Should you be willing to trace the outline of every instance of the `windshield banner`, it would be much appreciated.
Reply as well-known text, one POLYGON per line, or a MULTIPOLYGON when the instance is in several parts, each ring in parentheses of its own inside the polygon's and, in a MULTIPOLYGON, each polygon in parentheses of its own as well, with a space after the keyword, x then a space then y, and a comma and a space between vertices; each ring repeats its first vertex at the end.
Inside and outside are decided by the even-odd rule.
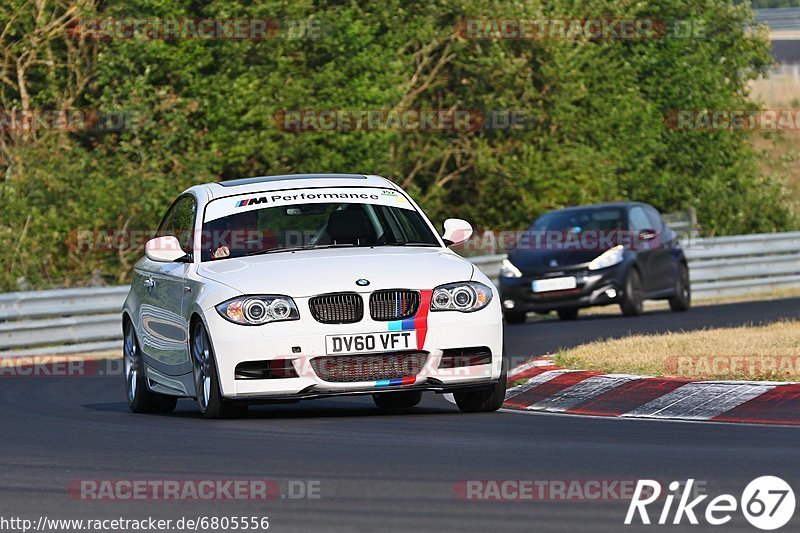
POLYGON ((415 210, 403 193, 390 189, 359 187, 339 187, 337 188, 323 188, 297 189, 278 191, 256 192, 222 198, 211 201, 206 208, 204 221, 208 222, 234 214, 254 210, 273 207, 318 203, 353 203, 382 205, 411 210, 415 210))

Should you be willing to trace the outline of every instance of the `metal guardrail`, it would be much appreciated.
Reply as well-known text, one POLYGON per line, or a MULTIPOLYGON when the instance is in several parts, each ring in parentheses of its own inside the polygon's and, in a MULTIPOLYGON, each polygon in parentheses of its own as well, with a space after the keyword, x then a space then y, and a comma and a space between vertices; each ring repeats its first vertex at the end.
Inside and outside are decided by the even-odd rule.
POLYGON ((129 286, 31 291, 0 294, 0 356, 72 353, 115 350, 121 347, 121 333, 120 312, 129 286))
POLYGON ((790 30, 800 30, 800 8, 793 7, 791 8, 771 8, 759 9, 755 11, 755 16, 756 22, 765 23, 769 26, 771 32, 778 32, 790 30))
MULTIPOLYGON (((119 350, 121 346, 120 310, 129 288, 125 286, 113 287, 20 292, 0 294, 0 356, 77 353, 99 351, 119 350)), ((761 293, 783 288, 800 287, 800 232, 694 239, 685 244, 685 250, 689 263, 693 294, 696 299, 752 293, 761 293)), ((471 257, 472 262, 491 278, 497 281, 500 265, 506 254, 471 257)))

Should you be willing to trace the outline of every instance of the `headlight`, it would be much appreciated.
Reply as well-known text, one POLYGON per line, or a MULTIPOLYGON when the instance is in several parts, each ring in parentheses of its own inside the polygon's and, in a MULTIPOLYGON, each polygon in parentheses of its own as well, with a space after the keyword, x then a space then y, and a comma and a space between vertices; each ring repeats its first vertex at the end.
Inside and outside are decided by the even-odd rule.
POLYGON ((299 320, 299 312, 293 300, 289 297, 268 295, 269 296, 245 296, 237 297, 217 305, 216 308, 222 317, 234 323, 244 325, 260 325, 272 322, 295 320, 299 320))
POLYGON ((590 262, 588 269, 591 270, 597 270, 610 267, 620 263, 624 257, 624 249, 622 245, 618 245, 608 250, 590 262))
POLYGON ((500 276, 507 278, 519 278, 523 276, 521 272, 509 259, 504 259, 501 264, 500 271, 500 276))
POLYGON ((450 311, 471 312, 479 310, 487 306, 492 297, 492 292, 490 288, 478 282, 463 282, 444 285, 435 288, 432 295, 430 311, 450 311))

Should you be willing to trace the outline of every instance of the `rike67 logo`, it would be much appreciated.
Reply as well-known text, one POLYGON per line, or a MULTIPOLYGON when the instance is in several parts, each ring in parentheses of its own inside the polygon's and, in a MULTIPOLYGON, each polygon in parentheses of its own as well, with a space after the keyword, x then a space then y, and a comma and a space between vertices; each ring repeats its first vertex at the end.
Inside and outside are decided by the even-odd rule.
POLYGON ((638 480, 624 523, 628 525, 639 522, 649 526, 653 519, 660 525, 671 524, 676 525, 681 524, 684 520, 693 525, 700 524, 698 516, 708 524, 716 526, 728 524, 738 509, 752 526, 762 530, 775 530, 787 524, 794 514, 795 506, 795 495, 790 485, 780 478, 773 476, 762 476, 749 483, 738 500, 732 494, 722 494, 706 502, 708 495, 693 496, 694 479, 688 479, 685 484, 674 481, 669 484, 667 492, 662 499, 662 485, 656 480, 638 480), (658 513, 651 518, 650 511, 658 513))

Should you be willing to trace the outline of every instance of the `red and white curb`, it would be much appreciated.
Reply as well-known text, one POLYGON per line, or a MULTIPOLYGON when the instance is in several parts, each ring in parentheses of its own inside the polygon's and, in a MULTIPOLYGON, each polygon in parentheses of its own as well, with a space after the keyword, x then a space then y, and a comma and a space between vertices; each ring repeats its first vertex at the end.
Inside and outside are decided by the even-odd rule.
POLYGON ((741 381, 696 381, 674 378, 662 378, 622 374, 605 374, 595 371, 566 370, 555 366, 551 359, 543 357, 534 359, 509 371, 509 384, 525 378, 529 381, 507 390, 504 407, 519 410, 616 417, 800 425, 800 383, 741 381))

